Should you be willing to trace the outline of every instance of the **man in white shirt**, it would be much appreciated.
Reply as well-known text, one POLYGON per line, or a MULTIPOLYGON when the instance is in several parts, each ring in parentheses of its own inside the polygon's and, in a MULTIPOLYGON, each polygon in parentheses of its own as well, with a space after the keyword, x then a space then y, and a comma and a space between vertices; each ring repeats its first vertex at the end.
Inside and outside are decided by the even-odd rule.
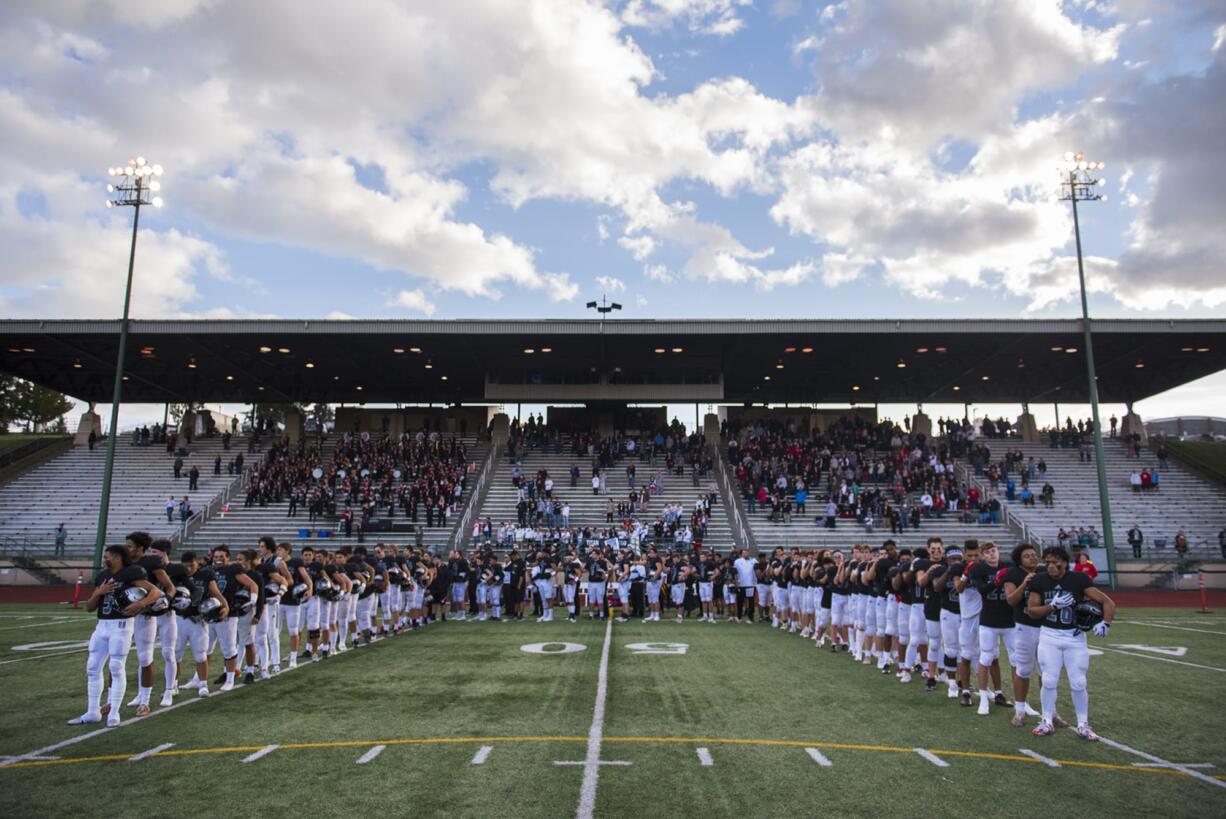
POLYGON ((750 556, 749 549, 742 549, 739 557, 734 561, 733 566, 737 581, 737 609, 734 621, 741 621, 743 612, 745 622, 752 623, 754 612, 754 598, 757 582, 756 571, 756 562, 750 556))

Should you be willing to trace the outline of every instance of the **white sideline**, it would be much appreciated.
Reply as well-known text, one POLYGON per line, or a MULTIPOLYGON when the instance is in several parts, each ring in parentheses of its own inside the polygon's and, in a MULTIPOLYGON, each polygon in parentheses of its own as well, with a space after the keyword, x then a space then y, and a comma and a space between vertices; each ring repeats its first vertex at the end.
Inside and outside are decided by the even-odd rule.
POLYGON ((584 773, 576 815, 577 819, 593 819, 599 775, 601 746, 603 737, 603 727, 606 705, 608 681, 608 665, 611 641, 612 617, 606 621, 606 628, 599 667, 597 692, 584 763, 584 773))
POLYGON ((1139 625, 1149 627, 1176 630, 1216 635, 1226 636, 1226 632, 1192 628, 1184 626, 1169 625, 1146 621, 1141 621, 1125 620, 1124 622, 1130 625, 1139 625))
POLYGON ((1100 735, 1099 741, 1113 748, 1135 755, 1164 767, 1168 767, 1220 788, 1226 788, 1226 781, 1218 780, 1190 767, 1173 763, 1151 754, 1133 748, 1100 735))
POLYGON ((1167 658, 1153 655, 1114 648, 1104 645, 1094 646, 1101 650, 1137 657, 1208 670, 1220 672, 1226 672, 1226 668, 1205 665, 1167 658))
POLYGON ((4 665, 53 657, 87 652, 88 648, 80 648, 63 651, 40 653, 25 657, 0 661, 0 665, 4 665))

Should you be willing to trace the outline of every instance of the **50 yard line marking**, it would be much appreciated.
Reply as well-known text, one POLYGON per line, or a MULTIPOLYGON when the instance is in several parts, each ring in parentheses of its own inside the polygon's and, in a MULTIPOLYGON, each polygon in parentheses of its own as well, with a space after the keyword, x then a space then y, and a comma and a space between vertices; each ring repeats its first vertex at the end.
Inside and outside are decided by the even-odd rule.
POLYGON ((594 811, 599 775, 601 746, 603 738, 603 725, 607 699, 608 665, 611 641, 612 619, 606 620, 606 627, 599 668, 596 698, 591 726, 589 731, 580 798, 576 813, 577 819, 592 819, 594 811))

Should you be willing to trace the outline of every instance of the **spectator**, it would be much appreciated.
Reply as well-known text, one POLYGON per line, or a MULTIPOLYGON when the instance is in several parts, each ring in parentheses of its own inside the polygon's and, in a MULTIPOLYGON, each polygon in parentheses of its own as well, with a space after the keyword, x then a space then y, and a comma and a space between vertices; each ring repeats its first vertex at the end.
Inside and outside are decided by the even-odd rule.
POLYGON ((1134 469, 1130 477, 1130 486, 1134 492, 1139 492, 1142 488, 1142 479, 1140 473, 1134 469))
POLYGON ((1087 552, 1082 551, 1078 551, 1076 555, 1076 561, 1073 570, 1087 575, 1093 582, 1096 578, 1099 572, 1092 562, 1087 552))
POLYGON ((93 451, 98 440, 97 435, 95 431, 91 429, 88 438, 88 446, 90 451, 93 451))
POLYGON ((170 496, 165 504, 165 511, 168 524, 169 523, 173 523, 173 517, 177 504, 174 496, 170 496))
POLYGON ((1174 541, 1174 549, 1181 561, 1186 557, 1188 550, 1188 540, 1184 531, 1180 529, 1175 536, 1174 541))
POLYGON ((1219 546, 1223 558, 1226 559, 1226 526, 1218 533, 1219 546))
POLYGON ((838 511, 838 507, 832 496, 828 501, 826 508, 825 527, 830 529, 834 529, 836 525, 836 519, 838 511))
POLYGON ((54 542, 55 546, 54 553, 55 557, 61 557, 65 554, 67 538, 67 532, 64 523, 60 523, 54 533, 54 542))
POLYGON ((1050 508, 1054 506, 1054 495, 1055 491, 1053 486, 1048 482, 1045 483, 1041 491, 1041 498, 1044 505, 1050 508))
POLYGON ((181 523, 185 524, 189 519, 191 515, 191 503, 188 496, 184 495, 178 505, 181 523))
POLYGON ((1162 470, 1166 470, 1168 467, 1167 458, 1168 460, 1168 451, 1164 444, 1160 444, 1156 452, 1159 466, 1162 470))
POLYGON ((188 475, 189 479, 189 491, 197 491, 200 472, 197 466, 193 465, 189 471, 188 475))
POLYGON ((176 456, 176 457, 173 463, 173 472, 175 480, 177 480, 181 478, 182 469, 184 462, 181 456, 176 456))
POLYGON ((1134 523, 1134 526, 1127 532, 1127 539, 1132 549, 1134 558, 1141 559, 1144 540, 1143 533, 1138 523, 1134 523))

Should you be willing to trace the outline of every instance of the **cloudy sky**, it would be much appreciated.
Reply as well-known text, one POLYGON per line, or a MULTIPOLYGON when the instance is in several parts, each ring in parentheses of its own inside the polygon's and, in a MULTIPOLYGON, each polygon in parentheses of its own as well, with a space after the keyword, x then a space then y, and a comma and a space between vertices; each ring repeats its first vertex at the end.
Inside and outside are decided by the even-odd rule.
MULTIPOLYGON (((133 312, 136 317, 576 317, 602 292, 626 305, 624 317, 895 317, 1074 316, 1078 314, 1070 213, 1058 199, 1057 161, 1069 149, 1106 162, 1108 202, 1084 206, 1082 228, 1096 316, 1197 317, 1226 315, 1226 182, 1220 147, 1226 130, 1226 9, 1220 0, 880 0, 513 0, 456 0, 450 3, 180 0, 6 0, 0 20, 0 316, 111 317, 120 311, 131 213, 103 209, 105 169, 139 153, 164 165, 164 209, 143 215, 133 312)), ((1186 387, 1186 411, 1226 413, 1226 378, 1186 387)))

